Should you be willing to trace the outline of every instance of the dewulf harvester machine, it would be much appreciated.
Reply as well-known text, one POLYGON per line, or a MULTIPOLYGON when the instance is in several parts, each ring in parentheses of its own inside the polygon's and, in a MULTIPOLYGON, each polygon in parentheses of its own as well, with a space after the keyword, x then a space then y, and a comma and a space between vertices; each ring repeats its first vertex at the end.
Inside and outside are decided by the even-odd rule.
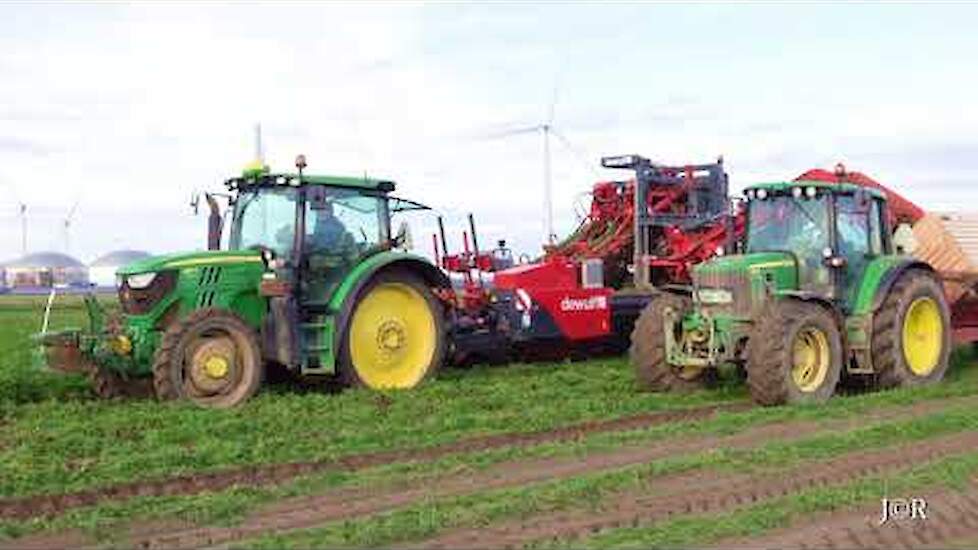
POLYGON ((471 218, 469 232, 463 234, 464 250, 456 254, 446 254, 444 230, 433 238, 436 262, 446 271, 464 275, 464 285, 452 308, 452 356, 455 361, 584 355, 627 349, 632 322, 648 301, 651 288, 674 283, 687 283, 693 266, 734 245, 743 229, 743 217, 734 210, 728 198, 728 178, 721 158, 711 164, 663 166, 635 154, 602 158, 603 167, 632 171, 633 178, 594 184, 590 211, 577 230, 558 244, 545 247, 541 259, 512 266, 512 255, 503 247, 487 251, 480 250, 471 218), (492 289, 482 283, 491 272, 492 289))

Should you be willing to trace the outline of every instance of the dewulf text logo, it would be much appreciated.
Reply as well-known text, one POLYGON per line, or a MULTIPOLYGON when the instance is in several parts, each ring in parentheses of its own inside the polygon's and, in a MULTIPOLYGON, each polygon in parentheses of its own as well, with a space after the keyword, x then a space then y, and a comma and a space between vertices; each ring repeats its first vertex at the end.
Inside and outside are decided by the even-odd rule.
POLYGON ((595 296, 587 298, 577 298, 565 297, 560 303, 560 307, 561 311, 590 311, 607 309, 607 298, 604 296, 595 296))

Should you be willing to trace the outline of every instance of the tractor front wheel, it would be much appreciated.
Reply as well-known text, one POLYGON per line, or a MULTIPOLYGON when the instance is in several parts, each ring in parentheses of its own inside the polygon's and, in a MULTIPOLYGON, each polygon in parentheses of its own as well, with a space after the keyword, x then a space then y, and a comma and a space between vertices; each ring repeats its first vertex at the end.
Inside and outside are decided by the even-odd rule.
POLYGON ((940 381, 948 368, 951 337, 949 308, 941 285, 933 275, 926 271, 915 269, 902 274, 890 290, 878 311, 874 316, 871 349, 873 365, 877 376, 877 384, 883 388, 923 385, 940 381))
POLYGON ((154 358, 153 373, 154 389, 159 400, 188 399, 201 406, 220 408, 232 407, 245 401, 256 393, 262 382, 264 371, 256 333, 240 317, 226 310, 207 308, 198 310, 170 326, 165 333, 154 358))
MULTIPOLYGON (((665 315, 667 311, 672 311, 675 319, 679 319, 691 309, 691 300, 685 296, 668 293, 661 293, 653 298, 636 320, 631 336, 629 355, 640 388, 647 391, 669 392, 667 391, 686 392, 704 387, 706 379, 706 369, 700 368, 675 366, 668 363, 666 353, 665 315)), ((676 341, 681 341, 681 334, 675 334, 676 341)))
POLYGON ((834 394, 842 370, 842 351, 840 331, 833 315, 820 305, 789 300, 782 300, 773 303, 761 316, 748 340, 747 379, 752 398, 761 405, 778 405, 788 403, 811 403, 824 402, 834 394))
POLYGON ((445 326, 442 307, 427 284, 411 272, 402 270, 392 270, 381 273, 374 277, 357 297, 341 343, 339 369, 340 380, 346 385, 366 386, 372 389, 406 389, 415 387, 436 371, 444 359, 446 348, 445 326))

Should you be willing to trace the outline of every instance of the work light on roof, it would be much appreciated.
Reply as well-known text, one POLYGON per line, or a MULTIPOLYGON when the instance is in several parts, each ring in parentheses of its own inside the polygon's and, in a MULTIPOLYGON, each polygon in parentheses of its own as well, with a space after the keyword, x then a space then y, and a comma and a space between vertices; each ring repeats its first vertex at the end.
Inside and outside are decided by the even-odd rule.
POLYGON ((803 194, 803 191, 801 187, 793 187, 792 190, 792 196, 796 198, 800 198, 803 194))
POLYGON ((284 176, 280 176, 276 178, 276 183, 279 185, 285 185, 287 182, 287 178, 284 176))
POLYGON ((767 190, 762 188, 763 189, 758 189, 756 192, 756 198, 760 200, 763 200, 767 198, 768 194, 767 190))
POLYGON ((810 186, 805 189, 805 193, 807 197, 812 199, 816 197, 817 193, 817 191, 815 187, 814 186, 810 186))

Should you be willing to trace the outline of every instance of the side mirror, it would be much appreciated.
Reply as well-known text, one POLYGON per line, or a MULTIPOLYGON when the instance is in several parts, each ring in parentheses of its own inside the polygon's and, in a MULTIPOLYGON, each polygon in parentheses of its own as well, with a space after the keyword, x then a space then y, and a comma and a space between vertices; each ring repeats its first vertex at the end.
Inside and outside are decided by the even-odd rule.
POLYGON ((895 230, 892 241, 896 252, 900 254, 913 255, 917 244, 912 228, 909 224, 901 223, 895 230))
POLYGON ((200 192, 193 192, 191 196, 190 202, 190 206, 194 215, 198 215, 199 211, 200 192))
POLYGON ((413 241, 409 224, 405 221, 401 221, 396 235, 394 239, 394 247, 403 249, 404 250, 409 250, 413 249, 413 241))

